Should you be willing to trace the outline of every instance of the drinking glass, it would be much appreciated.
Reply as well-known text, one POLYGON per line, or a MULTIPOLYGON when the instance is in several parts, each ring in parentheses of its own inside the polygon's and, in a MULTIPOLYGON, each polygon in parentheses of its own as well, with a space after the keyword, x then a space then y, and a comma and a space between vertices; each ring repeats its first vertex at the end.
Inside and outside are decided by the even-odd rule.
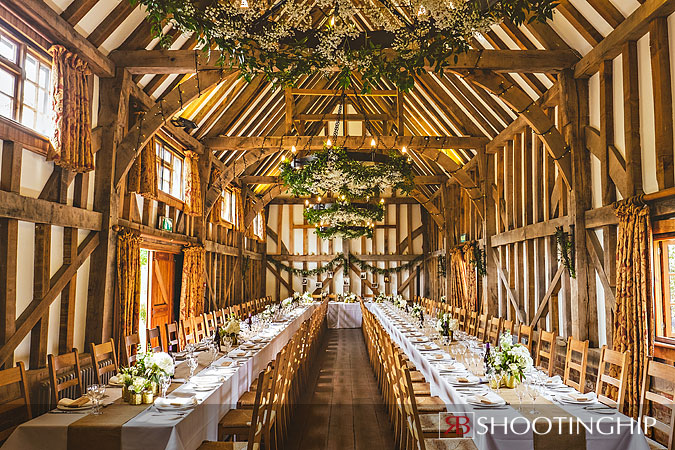
POLYGON ((209 350, 211 358, 211 362, 210 365, 213 365, 218 357, 218 353, 219 353, 217 345, 215 339, 210 342, 209 350))
POLYGON ((519 403, 519 411, 522 411, 522 403, 523 399, 526 395, 526 387, 525 383, 518 383, 515 389, 516 396, 518 397, 519 403))
POLYGON ((105 385, 91 384, 87 389, 87 395, 90 399, 94 405, 94 408, 92 412, 93 415, 100 415, 102 414, 100 406, 100 401, 103 397, 105 393, 105 385))
POLYGON ((196 357, 192 354, 188 356, 187 361, 188 367, 190 371, 189 378, 189 380, 193 378, 194 374, 195 371, 198 366, 198 362, 196 357))
POLYGON ((160 376, 159 381, 159 386, 161 390, 161 396, 166 399, 168 388, 170 387, 171 383, 171 377, 165 374, 165 375, 160 376))
POLYGON ((536 401, 540 394, 539 387, 535 379, 530 379, 526 385, 527 392, 533 403, 532 409, 529 414, 536 414, 540 413, 536 410, 536 401))

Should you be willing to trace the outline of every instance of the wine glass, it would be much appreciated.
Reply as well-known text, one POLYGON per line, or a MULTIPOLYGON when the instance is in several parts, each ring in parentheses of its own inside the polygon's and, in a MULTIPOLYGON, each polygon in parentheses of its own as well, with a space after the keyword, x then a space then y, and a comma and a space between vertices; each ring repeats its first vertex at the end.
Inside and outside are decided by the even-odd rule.
POLYGON ((102 414, 100 406, 100 401, 103 397, 105 392, 105 385, 91 384, 87 389, 87 395, 90 399, 94 405, 94 408, 92 412, 93 415, 100 415, 102 414))
POLYGON ((536 401, 539 396, 539 387, 535 378, 528 380, 528 383, 526 384, 527 392, 533 403, 532 410, 528 413, 532 414, 536 414, 540 413, 536 409, 536 401))
POLYGON ((219 351, 215 339, 214 339, 210 342, 209 349, 210 354, 211 358, 211 362, 210 365, 212 366, 215 362, 218 357, 219 351))
POLYGON ((171 383, 171 377, 165 374, 159 377, 159 386, 161 390, 161 396, 166 399, 168 388, 170 387, 171 383))
POLYGON ((189 378, 189 380, 193 378, 195 371, 198 366, 198 362, 196 357, 192 354, 188 356, 187 361, 188 367, 190 371, 189 378))
POLYGON ((515 389, 516 396, 518 397, 519 403, 519 411, 522 411, 522 403, 523 399, 526 395, 526 385, 523 383, 518 383, 515 389))

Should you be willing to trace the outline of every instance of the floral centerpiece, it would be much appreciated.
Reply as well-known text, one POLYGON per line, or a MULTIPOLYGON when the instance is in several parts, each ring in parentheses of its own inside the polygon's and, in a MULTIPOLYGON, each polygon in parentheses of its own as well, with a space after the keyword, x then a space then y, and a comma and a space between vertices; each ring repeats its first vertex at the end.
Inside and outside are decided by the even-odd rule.
POLYGON ((393 297, 393 302, 394 306, 399 307, 397 308, 404 309, 407 305, 407 301, 405 301, 401 295, 397 295, 393 297))
POLYGON ((275 311, 275 307, 272 305, 267 305, 263 311, 259 314, 259 317, 263 320, 270 320, 274 317, 275 311))
POLYGON ((293 305, 294 301, 294 297, 289 297, 283 300, 282 301, 282 307, 285 308, 291 308, 293 305))
POLYGON ((174 362, 172 357, 168 353, 162 352, 147 352, 138 355, 136 362, 130 367, 122 368, 120 372, 119 379, 124 388, 123 397, 131 403, 139 404, 152 402, 152 396, 157 392, 160 376, 174 376, 174 362))
POLYGON ((458 330, 459 321, 447 313, 439 313, 438 320, 436 324, 435 329, 443 336, 451 339, 452 341, 454 331, 458 330))
POLYGON ((523 345, 519 343, 513 344, 513 340, 510 332, 505 332, 500 336, 498 348, 494 352, 489 353, 487 362, 490 371, 503 374, 501 383, 507 387, 513 388, 523 380, 525 372, 533 366, 533 360, 527 348, 523 345))
POLYGON ((441 296, 440 298, 440 302, 442 303, 446 303, 446 296, 441 296))
POLYGON ((225 343, 226 341, 230 342, 232 346, 238 346, 238 338, 240 331, 240 321, 238 317, 234 315, 229 315, 223 327, 219 331, 221 341, 225 343))
POLYGON ((385 300, 389 300, 391 297, 383 293, 379 293, 378 295, 374 297, 373 302, 377 303, 381 303, 385 301, 385 300))
POLYGON ((357 295, 353 293, 349 293, 349 294, 340 295, 339 297, 339 301, 346 303, 354 303, 358 300, 358 296, 357 295))

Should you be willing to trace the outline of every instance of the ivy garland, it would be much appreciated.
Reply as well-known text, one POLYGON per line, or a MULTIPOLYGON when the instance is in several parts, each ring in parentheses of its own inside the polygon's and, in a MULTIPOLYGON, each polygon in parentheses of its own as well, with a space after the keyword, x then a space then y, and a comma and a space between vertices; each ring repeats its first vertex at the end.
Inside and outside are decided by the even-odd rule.
POLYGON ((568 232, 564 231, 562 226, 556 227, 555 236, 557 247, 558 259, 568 271, 571 278, 576 278, 575 262, 574 255, 574 236, 568 232))
POLYGON ((446 261, 446 256, 444 255, 438 255, 437 259, 438 263, 438 272, 439 276, 444 278, 447 276, 446 261))
POLYGON ((353 262, 361 271, 365 271, 376 274, 388 275, 392 273, 397 273, 411 268, 424 258, 424 255, 420 255, 412 260, 396 267, 385 269, 374 266, 362 260, 351 254, 347 257, 341 252, 336 257, 322 266, 308 270, 300 269, 283 264, 279 261, 271 259, 275 266, 279 269, 297 276, 307 277, 319 275, 328 272, 333 272, 339 265, 343 264, 343 273, 347 274, 349 270, 349 263, 353 262))
POLYGON ((353 204, 345 202, 339 202, 321 207, 325 205, 318 205, 304 210, 304 216, 307 222, 311 224, 325 224, 329 227, 333 224, 339 224, 366 225, 383 219, 385 210, 384 205, 380 203, 374 204, 353 204))
POLYGON ((340 237, 346 239, 355 239, 364 236, 368 238, 372 238, 373 232, 373 228, 369 226, 363 226, 343 224, 337 224, 329 226, 316 228, 314 233, 322 239, 331 239, 336 237, 340 237))
POLYGON ((473 242, 473 248, 472 257, 470 261, 476 268, 477 272, 479 276, 483 276, 487 275, 486 264, 485 260, 486 256, 485 250, 479 246, 477 242, 473 242))
POLYGON ((170 47, 172 33, 163 33, 169 23, 182 32, 198 36, 200 48, 219 50, 219 62, 224 67, 237 68, 248 81, 261 72, 277 86, 294 86, 301 77, 319 72, 327 74, 337 66, 340 85, 344 87, 351 85, 351 72, 362 73, 364 91, 384 79, 407 91, 414 85, 414 76, 426 72, 425 67, 431 66, 434 72, 441 73, 459 53, 466 51, 475 32, 486 30, 491 25, 507 19, 518 25, 528 21, 551 19, 556 0, 448 0, 432 1, 410 0, 394 4, 389 0, 378 0, 366 6, 356 5, 350 0, 318 0, 312 3, 301 0, 280 0, 273 2, 254 0, 131 0, 132 4, 145 5, 153 33, 164 47, 170 47), (372 23, 381 24, 381 30, 360 33, 356 26, 358 15, 365 16, 372 23), (321 17, 319 25, 312 29, 313 19, 321 17))
POLYGON ((385 162, 372 165, 365 165, 351 159, 344 147, 334 146, 324 148, 312 155, 312 159, 307 165, 296 169, 291 162, 287 160, 282 162, 280 176, 293 195, 316 195, 323 196, 330 192, 347 200, 379 197, 383 189, 390 187, 395 190, 399 190, 408 195, 414 188, 414 178, 412 166, 404 156, 391 152, 385 162))

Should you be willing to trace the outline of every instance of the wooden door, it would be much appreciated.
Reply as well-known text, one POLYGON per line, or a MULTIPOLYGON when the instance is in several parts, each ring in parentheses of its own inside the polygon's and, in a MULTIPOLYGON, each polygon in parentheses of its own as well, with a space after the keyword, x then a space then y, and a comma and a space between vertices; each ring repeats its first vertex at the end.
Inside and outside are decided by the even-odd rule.
POLYGON ((159 325, 161 330, 164 330, 164 324, 172 322, 172 318, 174 291, 175 256, 171 253, 153 252, 152 276, 151 299, 151 329, 159 325))

